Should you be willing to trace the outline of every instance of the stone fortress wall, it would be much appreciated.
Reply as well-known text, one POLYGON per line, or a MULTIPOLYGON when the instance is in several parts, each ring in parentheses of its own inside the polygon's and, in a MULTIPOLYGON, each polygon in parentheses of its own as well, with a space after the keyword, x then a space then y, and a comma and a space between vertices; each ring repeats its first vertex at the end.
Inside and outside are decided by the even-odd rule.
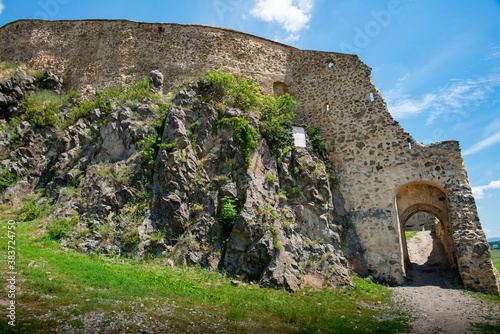
POLYGON ((482 231, 458 141, 445 141, 424 146, 416 142, 391 116, 383 99, 371 80, 371 69, 354 55, 302 50, 236 31, 206 26, 120 21, 58 21, 20 20, 0 28, 0 61, 9 61, 28 64, 35 68, 49 68, 64 79, 65 89, 89 93, 119 84, 130 84, 141 79, 155 68, 164 73, 167 91, 188 77, 196 78, 210 69, 222 67, 238 76, 252 78, 267 93, 289 92, 298 101, 296 125, 315 125, 331 144, 330 162, 340 176, 338 188, 343 198, 337 204, 337 212, 349 219, 361 241, 368 272, 378 278, 402 282, 405 276, 405 262, 408 258, 404 234, 404 224, 414 213, 427 212, 439 219, 442 231, 437 231, 450 261, 458 270, 466 287, 487 292, 498 292, 500 288, 485 236, 482 231))

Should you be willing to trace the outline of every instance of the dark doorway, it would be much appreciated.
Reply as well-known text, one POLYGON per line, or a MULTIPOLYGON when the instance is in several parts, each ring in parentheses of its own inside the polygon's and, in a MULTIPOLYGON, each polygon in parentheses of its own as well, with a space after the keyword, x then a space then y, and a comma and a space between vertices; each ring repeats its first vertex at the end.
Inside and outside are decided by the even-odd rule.
POLYGON ((413 285, 436 285, 444 287, 456 287, 460 282, 459 273, 450 262, 445 248, 438 235, 442 224, 436 217, 429 213, 425 212, 418 212, 406 220, 405 227, 405 231, 406 247, 408 251, 408 257, 406 263, 406 277, 409 283, 413 285))

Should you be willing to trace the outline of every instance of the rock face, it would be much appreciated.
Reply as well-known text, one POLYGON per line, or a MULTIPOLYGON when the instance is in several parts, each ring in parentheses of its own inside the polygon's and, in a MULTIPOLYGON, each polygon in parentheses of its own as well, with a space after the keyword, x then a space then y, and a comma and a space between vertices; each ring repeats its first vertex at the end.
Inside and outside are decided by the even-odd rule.
MULTIPOLYGON (((302 50, 228 29, 190 25, 154 24, 124 21, 57 21, 20 20, 0 28, 0 60, 26 64, 38 70, 52 69, 58 77, 64 79, 64 90, 74 89, 87 96, 111 86, 130 85, 154 70, 149 79, 157 91, 171 92, 185 76, 197 78, 208 70, 220 67, 236 75, 252 79, 268 94, 290 93, 298 103, 295 126, 316 126, 334 149, 324 158, 324 164, 335 169, 341 182, 333 189, 332 199, 339 219, 347 228, 342 236, 355 270, 384 280, 400 282, 405 280, 407 256, 404 234, 406 221, 416 212, 430 212, 442 222, 438 232, 451 262, 459 272, 466 287, 482 291, 498 292, 500 288, 496 271, 492 264, 487 244, 480 222, 458 142, 448 141, 425 145, 419 144, 392 118, 380 93, 371 81, 371 69, 354 55, 302 50)), ((179 178, 159 177, 152 168, 157 188, 168 193, 151 212, 151 218, 142 229, 149 231, 161 223, 154 215, 179 207, 171 233, 182 236, 187 213, 184 198, 173 190, 183 180, 198 176, 198 168, 194 164, 186 137, 180 125, 175 135, 184 152, 180 157, 162 156, 169 162, 186 160, 187 165, 170 173, 179 178)), ((128 128, 128 121, 117 118, 113 125, 108 125, 97 135, 91 123, 76 125, 88 127, 94 136, 105 138, 106 153, 96 154, 119 163, 121 154, 132 154, 138 133, 128 128)), ((0 107, 5 115, 14 114, 25 88, 13 89, 14 84, 0 92, 0 107)), ((195 88, 179 90, 174 102, 186 116, 185 122, 190 125, 184 102, 192 99, 195 88)), ((324 220, 325 214, 299 203, 288 203, 293 210, 301 204, 305 209, 294 218, 324 220)), ((219 190, 225 194, 238 196, 238 206, 243 204, 240 184, 228 181, 219 190)), ((115 203, 109 182, 99 186, 102 191, 110 191, 108 201, 99 203, 105 207, 115 203)), ((318 194, 307 189, 300 189, 309 202, 325 194, 318 189, 318 194)), ((144 118, 151 106, 129 106, 133 112, 144 118)), ((13 170, 28 162, 14 161, 5 166, 13 170)), ((124 166, 118 171, 111 169, 112 176, 129 171, 124 166)), ((316 236, 325 240, 329 238, 329 232, 325 230, 316 236)), ((76 152, 68 151, 66 159, 69 164, 76 152)), ((297 182, 311 181, 306 174, 299 177, 297 182)), ((227 261, 224 256, 223 262, 229 265, 238 260, 232 257, 227 261)), ((154 241, 151 247, 161 248, 164 244, 154 241)), ((48 80, 46 88, 59 89, 48 80)), ((181 188, 187 199, 191 191, 181 188)), ((219 209, 220 203, 214 201, 211 205, 219 209)), ((233 109, 217 111, 233 114, 233 109)), ((251 268, 240 275, 251 275, 251 268)), ((317 228, 330 224, 328 219, 317 228)), ((60 154, 61 147, 51 150, 60 154)), ((180 113, 176 125, 184 117, 180 113)), ((118 203, 125 194, 120 192, 118 203)), ((74 143, 64 142, 65 147, 74 143)), ((281 170, 277 177, 283 178, 281 170)), ((43 134, 49 139, 52 134, 43 134)))
POLYGON ((176 142, 176 148, 170 151, 161 149, 154 164, 154 187, 157 193, 157 199, 145 230, 157 228, 171 240, 177 238, 178 242, 173 245, 170 254, 177 263, 199 264, 212 269, 221 268, 245 281, 254 280, 270 286, 283 286, 293 291, 307 282, 319 285, 329 284, 344 284, 350 281, 347 263, 340 248, 341 223, 336 221, 329 181, 322 161, 309 149, 293 149, 285 158, 282 166, 289 166, 278 171, 276 161, 269 151, 265 142, 262 138, 247 170, 244 166, 244 159, 239 152, 236 137, 231 128, 226 126, 213 135, 216 118, 242 113, 234 109, 216 110, 206 103, 195 103, 189 108, 183 107, 191 102, 185 91, 181 91, 174 101, 183 101, 183 105, 171 109, 166 119, 162 142, 165 146, 176 142), (225 226, 213 218, 220 215, 223 197, 233 198, 239 214, 234 226, 225 226), (291 166, 298 166, 300 172, 296 179, 291 174, 291 166), (302 189, 298 195, 294 193, 293 188, 302 189))
MULTIPOLYGON (((259 137, 257 147, 250 157, 249 167, 239 148, 239 143, 232 124, 220 120, 246 116, 240 110, 231 108, 216 108, 200 99, 198 83, 192 83, 177 93, 157 134, 161 142, 155 159, 145 165, 142 159, 145 138, 151 134, 151 122, 158 120, 158 105, 151 103, 132 102, 125 106, 116 105, 107 114, 100 108, 94 109, 89 115, 59 133, 33 127, 25 120, 12 130, 25 145, 10 151, 9 158, 2 161, 3 167, 22 178, 1 194, 5 203, 18 203, 36 188, 43 188, 55 207, 49 220, 66 219, 79 215, 79 223, 60 241, 66 246, 106 254, 143 257, 152 254, 165 254, 170 264, 196 264, 213 270, 222 269, 242 281, 256 281, 265 286, 284 287, 291 291, 307 285, 317 286, 351 284, 351 274, 341 247, 343 224, 335 209, 332 190, 325 163, 320 156, 309 148, 294 148, 283 156, 280 169, 263 138, 259 137), (220 217, 228 200, 237 212, 232 223, 226 225, 220 217)), ((151 88, 161 87, 161 73, 155 71, 150 76, 151 88)), ((245 118, 255 128, 263 128, 257 115, 249 114, 245 118)), ((8 150, 13 148, 7 131, 2 134, 8 150)), ((52 84, 51 89, 57 92, 60 87, 52 84)))

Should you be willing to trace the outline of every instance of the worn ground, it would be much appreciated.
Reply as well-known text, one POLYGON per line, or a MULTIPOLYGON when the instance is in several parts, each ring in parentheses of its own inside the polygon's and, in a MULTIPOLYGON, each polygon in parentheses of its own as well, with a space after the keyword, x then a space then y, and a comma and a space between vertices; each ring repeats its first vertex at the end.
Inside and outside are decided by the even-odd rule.
POLYGON ((394 297, 413 318, 414 333, 477 333, 482 332, 472 324, 480 323, 485 324, 480 326, 488 329, 484 332, 498 333, 500 317, 500 305, 476 298, 463 290, 463 286, 459 284, 459 277, 457 272, 451 268, 446 261, 442 247, 437 238, 428 231, 422 231, 407 242, 412 266, 408 273, 408 280, 404 285, 393 288, 396 293, 394 297))

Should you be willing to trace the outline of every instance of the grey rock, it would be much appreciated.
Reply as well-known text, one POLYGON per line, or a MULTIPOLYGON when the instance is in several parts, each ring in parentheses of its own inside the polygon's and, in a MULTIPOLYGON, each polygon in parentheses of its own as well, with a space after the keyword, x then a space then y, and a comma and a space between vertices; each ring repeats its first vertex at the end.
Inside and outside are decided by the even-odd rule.
POLYGON ((49 71, 45 71, 44 73, 44 77, 38 84, 39 88, 48 90, 52 90, 60 94, 62 90, 63 86, 63 80, 51 72, 49 71))
POLYGON ((30 130, 31 130, 31 126, 30 126, 29 122, 25 121, 22 121, 15 129, 15 133, 19 134, 22 137, 24 137, 25 133, 30 130))
POLYGON ((159 71, 158 70, 154 70, 150 72, 149 79, 150 83, 157 89, 159 89, 161 88, 163 84, 164 78, 163 74, 159 71))
POLYGON ((119 111, 119 117, 120 121, 128 120, 129 119, 133 117, 133 113, 131 109, 127 107, 125 107, 119 111))

